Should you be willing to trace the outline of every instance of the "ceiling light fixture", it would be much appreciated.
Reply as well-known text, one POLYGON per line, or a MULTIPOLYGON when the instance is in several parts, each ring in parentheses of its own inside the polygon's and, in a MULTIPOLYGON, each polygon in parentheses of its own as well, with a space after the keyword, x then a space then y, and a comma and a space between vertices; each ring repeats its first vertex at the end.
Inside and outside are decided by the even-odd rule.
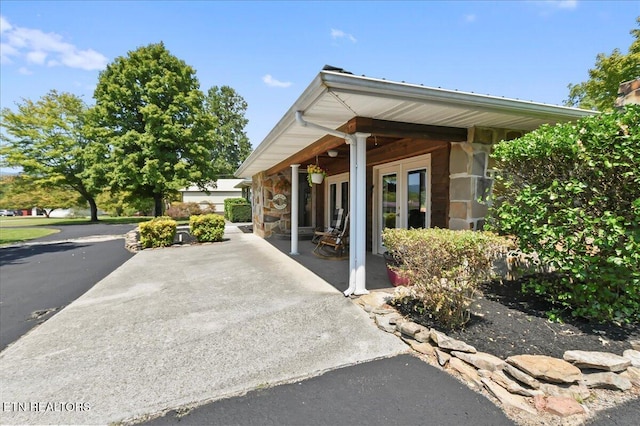
POLYGON ((329 157, 334 158, 338 156, 338 151, 336 150, 329 150, 328 152, 327 150, 327 155, 328 153, 329 157))

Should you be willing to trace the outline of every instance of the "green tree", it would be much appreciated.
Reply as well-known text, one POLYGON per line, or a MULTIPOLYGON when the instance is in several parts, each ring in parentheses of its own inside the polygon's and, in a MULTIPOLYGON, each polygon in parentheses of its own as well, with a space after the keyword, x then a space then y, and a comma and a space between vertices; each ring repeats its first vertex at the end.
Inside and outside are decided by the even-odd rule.
POLYGON ((107 176, 112 190, 129 192, 136 197, 154 199, 155 216, 163 215, 164 199, 168 193, 192 183, 204 188, 205 184, 217 178, 212 155, 215 151, 215 141, 207 136, 209 131, 217 125, 215 118, 203 113, 204 94, 200 91, 194 69, 170 53, 162 43, 148 45, 129 52, 126 57, 118 57, 100 73, 94 96, 96 104, 92 111, 92 135, 105 144, 108 149, 107 159, 102 163, 108 165, 107 176))
MULTIPOLYGON (((634 29, 630 31, 634 39, 626 55, 616 48, 609 56, 603 53, 597 54, 595 67, 589 70, 589 80, 576 84, 569 84, 569 96, 564 105, 575 106, 587 109, 595 109, 601 111, 609 111, 613 110, 620 83, 640 77, 640 29, 634 29)), ((640 27, 640 16, 635 20, 640 27)))
POLYGON ((51 186, 43 185, 25 175, 3 177, 0 181, 0 205, 7 208, 17 210, 30 209, 35 207, 44 212, 47 217, 56 209, 76 207, 81 204, 82 198, 76 191, 58 186, 51 186))
POLYGON ((91 167, 101 147, 85 136, 85 121, 87 108, 83 101, 75 95, 67 93, 59 93, 53 90, 36 102, 25 100, 17 105, 17 112, 5 107, 1 113, 1 126, 5 130, 0 136, 3 143, 0 154, 5 165, 22 168, 22 173, 30 177, 35 185, 51 188, 55 187, 65 190, 71 189, 79 193, 88 203, 90 207, 92 221, 98 221, 95 197, 100 191, 102 181, 91 167))
POLYGON ((232 175, 251 152, 251 145, 244 129, 248 122, 245 116, 247 105, 246 101, 232 88, 228 86, 219 87, 214 86, 208 90, 204 103, 204 112, 217 118, 218 125, 212 129, 210 137, 217 143, 213 155, 215 169, 219 175, 232 175))

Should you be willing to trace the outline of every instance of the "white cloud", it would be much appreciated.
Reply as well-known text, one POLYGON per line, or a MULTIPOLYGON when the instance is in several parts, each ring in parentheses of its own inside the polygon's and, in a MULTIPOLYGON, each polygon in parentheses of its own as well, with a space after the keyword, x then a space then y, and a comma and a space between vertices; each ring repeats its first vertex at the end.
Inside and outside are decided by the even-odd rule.
POLYGON ((468 14, 464 16, 464 21, 468 23, 471 23, 476 21, 477 17, 475 14, 468 14))
POLYGON ((344 31, 337 29, 331 29, 331 37, 334 39, 342 38, 346 38, 350 40, 351 42, 356 43, 357 39, 352 35, 344 32, 344 31))
POLYGON ((46 33, 41 30, 12 26, 4 17, 0 17, 0 21, 2 40, 2 63, 13 63, 15 59, 24 58, 28 63, 51 66, 64 66, 86 70, 99 70, 104 68, 108 62, 106 57, 92 49, 81 50, 72 44, 65 41, 61 35, 54 33, 46 33))
POLYGON ((262 79, 264 83, 271 87, 275 87, 286 88, 292 85, 292 83, 290 82, 284 82, 274 79, 270 74, 266 74, 262 79))
POLYGON ((19 73, 23 75, 32 75, 33 73, 32 71, 25 67, 20 67, 18 70, 19 73))
POLYGON ((554 6, 561 9, 573 9, 577 8, 578 2, 578 0, 549 0, 550 3, 554 6))
POLYGON ((5 33, 3 32, 9 31, 13 28, 9 22, 2 16, 0 16, 0 33, 5 33))

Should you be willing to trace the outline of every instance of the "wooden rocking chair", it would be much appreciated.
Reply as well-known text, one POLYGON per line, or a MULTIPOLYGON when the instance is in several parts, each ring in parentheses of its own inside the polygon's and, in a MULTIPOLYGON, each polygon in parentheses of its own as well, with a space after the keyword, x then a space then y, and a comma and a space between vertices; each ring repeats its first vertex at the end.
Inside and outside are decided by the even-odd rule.
POLYGON ((338 207, 335 211, 335 218, 329 227, 325 229, 319 228, 315 231, 312 239, 312 243, 317 244, 322 237, 330 235, 337 235, 342 231, 343 227, 343 222, 345 218, 344 209, 338 207))
POLYGON ((338 233, 325 235, 321 236, 316 246, 313 251, 314 255, 322 258, 331 259, 336 259, 340 260, 348 258, 349 222, 349 215, 347 212, 343 228, 338 233))

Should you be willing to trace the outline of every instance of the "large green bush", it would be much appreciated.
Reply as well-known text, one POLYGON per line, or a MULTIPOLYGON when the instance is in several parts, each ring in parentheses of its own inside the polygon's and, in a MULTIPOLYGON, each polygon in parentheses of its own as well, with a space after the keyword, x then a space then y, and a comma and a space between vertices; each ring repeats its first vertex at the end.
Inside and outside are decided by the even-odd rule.
POLYGON ((147 222, 143 222, 139 224, 140 240, 141 245, 145 248, 156 247, 165 247, 170 246, 173 244, 177 228, 177 222, 169 217, 163 216, 161 217, 157 217, 147 222))
MULTIPOLYGON (((224 200, 224 217, 228 220, 234 222, 239 222, 240 220, 232 220, 234 215, 233 206, 240 205, 248 205, 250 210, 250 205, 245 198, 237 197, 239 198, 228 198, 224 200)), ((251 212, 249 215, 249 219, 245 221, 250 221, 251 212)))
POLYGON ((458 328, 466 323, 470 315, 468 309, 479 284, 491 278, 494 263, 506 250, 508 243, 506 239, 489 232, 471 231, 456 231, 445 229, 396 229, 386 228, 383 232, 384 244, 391 256, 400 264, 411 284, 410 300, 397 300, 398 303, 410 303, 419 310, 421 314, 427 314, 444 327, 450 329, 458 328))
POLYGON ((197 239, 198 242, 214 242, 223 240, 225 225, 225 220, 221 215, 215 214, 207 214, 205 215, 195 215, 190 217, 189 225, 190 227, 190 234, 197 239))
POLYGON ((571 310, 572 315, 601 321, 636 322, 640 320, 640 106, 629 106, 621 111, 584 118, 575 123, 541 127, 519 139, 498 143, 494 153, 499 173, 494 192, 495 201, 488 218, 490 229, 516 236, 523 251, 537 253, 540 259, 554 273, 531 281, 526 290, 543 295, 561 309, 571 310))

